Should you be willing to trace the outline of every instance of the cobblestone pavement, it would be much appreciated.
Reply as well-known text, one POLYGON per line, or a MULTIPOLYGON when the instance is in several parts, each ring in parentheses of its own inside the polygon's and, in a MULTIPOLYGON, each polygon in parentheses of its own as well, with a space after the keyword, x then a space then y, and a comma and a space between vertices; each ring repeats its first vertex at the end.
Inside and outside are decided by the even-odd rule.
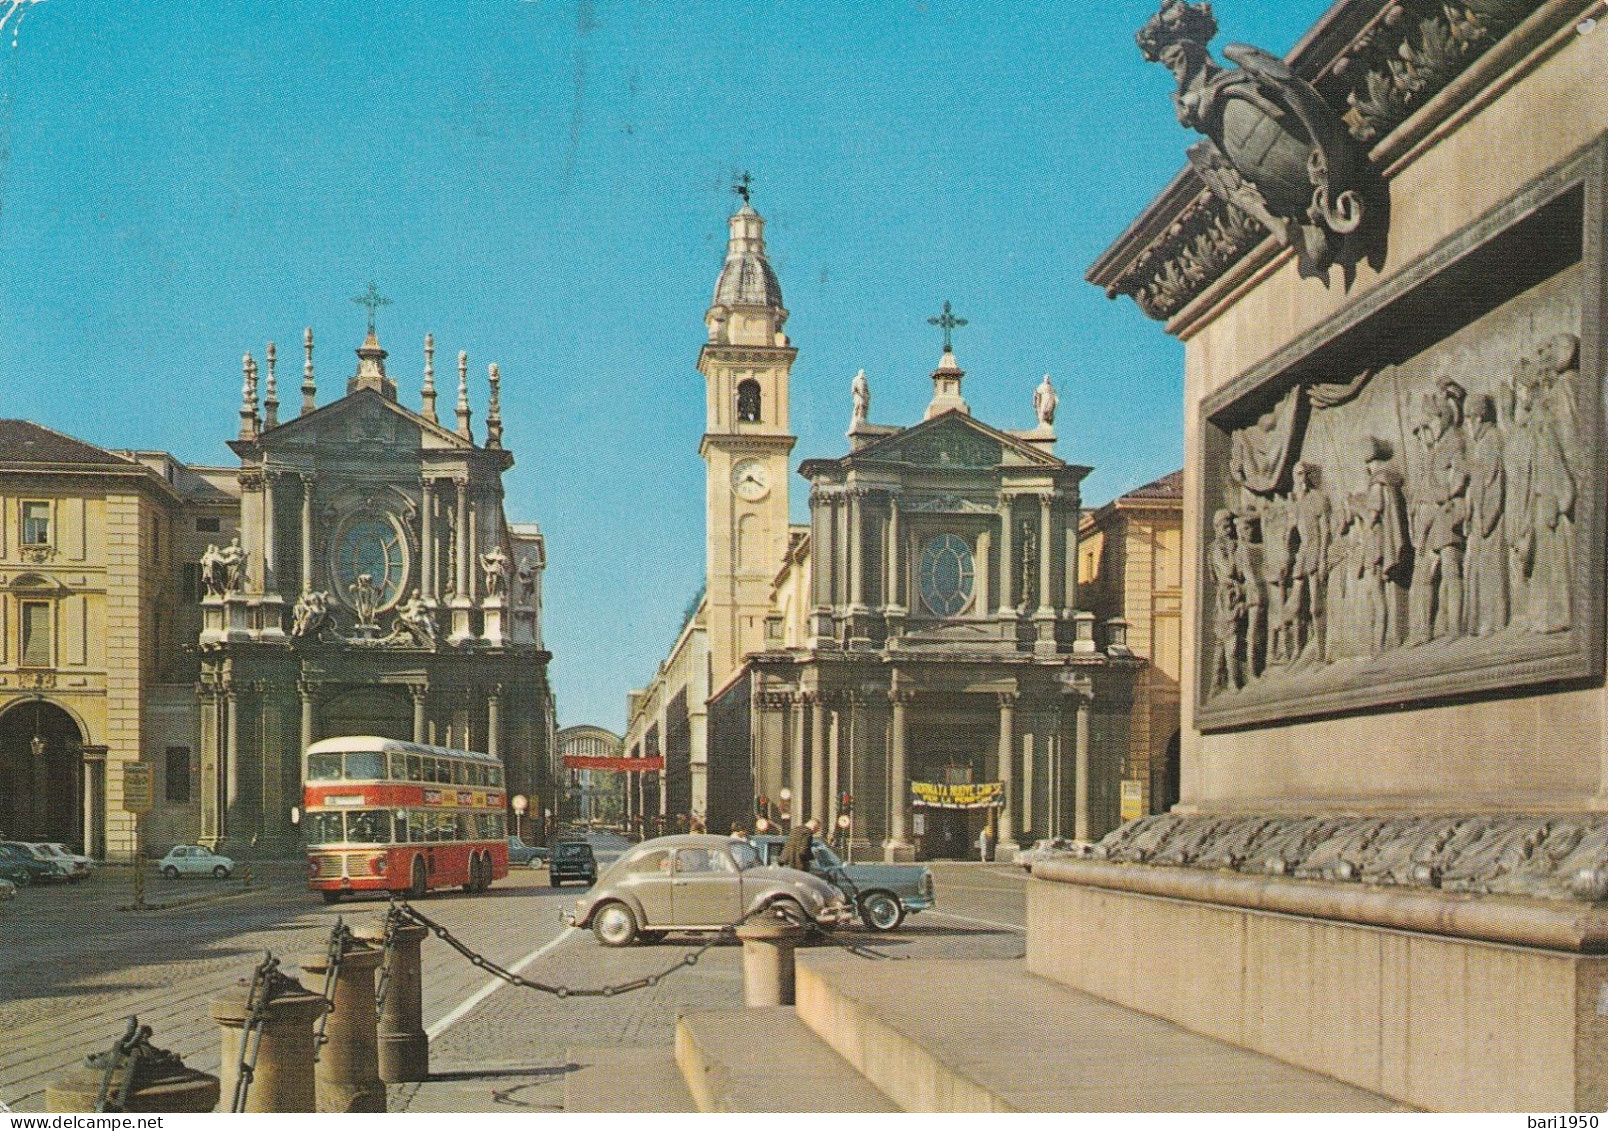
MULTIPOLYGON (((155 1029, 154 1041, 203 1071, 218 1071, 218 1033, 206 1012, 211 997, 248 976, 266 948, 293 967, 298 957, 319 951, 338 914, 354 925, 379 917, 385 904, 375 899, 325 906, 306 890, 300 863, 258 864, 254 888, 208 880, 150 881, 146 898, 167 908, 140 914, 116 909, 131 902, 130 871, 111 867, 78 887, 27 890, 0 908, 0 1100, 20 1111, 42 1110, 45 1085, 119 1037, 131 1012, 155 1029)), ((650 989, 607 999, 563 999, 498 984, 433 938, 424 947, 425 1023, 432 1036, 430 1082, 392 1087, 392 1110, 429 1111, 553 1110, 561 1105, 565 1047, 572 1045, 672 1046, 677 1012, 741 1004, 740 947, 722 944, 650 989)), ((547 982, 586 986, 620 982, 668 968, 697 944, 691 937, 674 936, 659 945, 605 950, 587 933, 562 929, 557 912, 581 894, 576 886, 553 890, 543 870, 518 870, 484 895, 441 894, 420 908, 495 961, 547 982)), ((891 937, 844 931, 845 941, 869 943, 888 953, 927 957, 1009 958, 1023 952, 1023 876, 1008 866, 939 863, 939 910, 916 915, 891 937)), ((599 843, 603 863, 621 842, 599 843)))

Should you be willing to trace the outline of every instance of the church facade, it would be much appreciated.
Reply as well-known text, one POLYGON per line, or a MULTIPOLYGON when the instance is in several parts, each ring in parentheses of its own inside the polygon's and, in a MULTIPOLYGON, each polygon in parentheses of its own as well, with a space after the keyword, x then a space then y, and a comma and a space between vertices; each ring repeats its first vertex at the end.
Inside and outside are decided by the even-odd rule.
POLYGON ((472 435, 466 357, 459 355, 457 400, 450 426, 437 418, 432 342, 427 338, 421 410, 402 407, 371 325, 343 397, 318 407, 311 332, 306 335, 299 413, 280 419, 275 351, 269 347, 263 388, 255 360, 247 356, 234 467, 193 467, 164 453, 107 451, 22 421, 0 422, 0 703, 0 830, 9 836, 79 843, 94 855, 127 859, 138 848, 190 841, 265 855, 297 849, 301 749, 318 737, 362 733, 480 749, 503 757, 511 789, 539 812, 553 805, 554 711, 540 626, 545 544, 539 528, 504 517, 502 476, 514 459, 503 446, 496 366, 481 444, 472 435), (148 767, 153 805, 138 822, 125 804, 125 785, 139 762, 148 767))
POLYGON ((972 417, 947 332, 961 322, 944 309, 945 347, 924 419, 908 428, 870 423, 868 380, 855 378, 850 450, 839 458, 806 460, 799 471, 810 484, 810 524, 788 525, 788 381, 795 352, 782 329, 788 315, 763 245, 763 221, 746 201, 736 214, 700 357, 709 421, 699 448, 708 466, 706 594, 651 685, 632 695, 626 754, 664 760, 663 818, 681 815, 678 762, 691 767, 685 813, 716 831, 761 820, 787 825, 814 817, 862 855, 964 856, 983 832, 1005 845, 1047 836, 1097 836, 1116 823, 1134 673, 1119 621, 1104 625, 1079 607, 1077 585, 1081 468, 1053 455, 1055 395, 1047 379, 1034 395, 1037 426, 1013 433, 972 417))

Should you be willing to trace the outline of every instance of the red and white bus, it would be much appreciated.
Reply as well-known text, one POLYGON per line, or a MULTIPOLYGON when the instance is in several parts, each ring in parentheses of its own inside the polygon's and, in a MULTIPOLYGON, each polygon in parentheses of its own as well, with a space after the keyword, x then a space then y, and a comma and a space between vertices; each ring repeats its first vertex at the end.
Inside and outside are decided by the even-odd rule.
POLYGON ((310 889, 322 892, 326 902, 335 902, 347 891, 396 891, 420 898, 430 889, 454 886, 478 892, 508 874, 507 799, 502 763, 489 754, 416 744, 369 736, 324 739, 306 748, 303 767, 304 794, 303 831, 307 847, 310 889))

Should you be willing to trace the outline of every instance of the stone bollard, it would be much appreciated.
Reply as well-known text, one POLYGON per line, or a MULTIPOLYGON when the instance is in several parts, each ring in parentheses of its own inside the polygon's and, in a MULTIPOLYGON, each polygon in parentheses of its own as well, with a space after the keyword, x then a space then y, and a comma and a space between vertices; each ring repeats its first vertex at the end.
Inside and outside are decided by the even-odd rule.
MULTIPOLYGON (((388 970, 384 1001, 379 1005, 378 1032, 379 1078, 387 1084, 427 1080, 429 1073, 429 1041, 422 1023, 422 988, 421 943, 428 934, 427 929, 415 923, 402 923, 393 930, 393 951, 388 970)), ((358 937, 369 943, 382 944, 385 933, 383 923, 358 933, 358 937)))
MULTIPOLYGON (((378 1071, 375 974, 384 952, 365 943, 356 943, 343 952, 336 978, 333 997, 334 1007, 325 1027, 326 1042, 318 1056, 316 1068, 316 1110, 321 1113, 386 1112, 386 1090, 378 1071)), ((329 958, 323 953, 303 959, 299 964, 305 974, 319 978, 325 977, 329 958)))
MULTIPOLYGON (((314 1053, 315 1044, 313 1024, 326 1010, 325 998, 308 992, 299 982, 276 972, 271 976, 257 1056, 244 1112, 315 1112, 314 1053)), ((225 1110, 230 1110, 237 1085, 249 1011, 249 983, 243 983, 213 1000, 209 1010, 221 1029, 222 1104, 225 1110)))
POLYGON ((735 931, 743 946, 744 1004, 751 1008, 795 1004, 795 949, 804 938, 805 930, 800 926, 774 919, 744 924, 735 931))
POLYGON ((148 1045, 150 1030, 131 1019, 130 1033, 119 1045, 136 1036, 141 1047, 135 1055, 117 1056, 116 1048, 86 1058, 84 1066, 73 1070, 46 1088, 47 1111, 53 1113, 95 1113, 104 1089, 107 1102, 104 1111, 131 1113, 212 1113, 220 1096, 219 1078, 187 1068, 176 1054, 148 1045), (134 1066, 132 1082, 127 1079, 130 1064, 134 1066), (109 1064, 114 1068, 109 1082, 106 1070, 109 1064), (127 1099, 119 1102, 127 1085, 127 1099))

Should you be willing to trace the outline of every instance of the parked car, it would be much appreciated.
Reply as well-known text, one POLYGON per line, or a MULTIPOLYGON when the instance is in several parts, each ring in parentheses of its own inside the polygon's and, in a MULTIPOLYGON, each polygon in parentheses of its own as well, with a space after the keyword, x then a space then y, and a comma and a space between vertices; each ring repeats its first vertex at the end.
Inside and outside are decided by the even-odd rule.
POLYGON ((183 875, 211 875, 218 879, 228 879, 235 866, 235 861, 225 856, 215 854, 202 847, 190 845, 176 845, 157 865, 159 872, 170 879, 176 879, 183 875))
POLYGON ((8 841, 0 843, 0 875, 21 887, 34 883, 69 882, 71 878, 70 872, 61 862, 23 842, 8 841))
POLYGON ((84 865, 88 872, 93 873, 99 866, 100 862, 89 856, 74 852, 64 844, 57 842, 47 842, 45 847, 54 851, 59 855, 65 856, 84 865))
POLYGON ((17 891, 17 886, 9 880, 4 879, 0 879, 0 902, 8 901, 15 898, 17 891))
POLYGON ((54 843, 32 842, 28 846, 47 857, 56 861, 67 869, 69 882, 77 884, 90 876, 90 866, 88 858, 78 856, 67 851, 64 846, 54 843))
POLYGON ((647 942, 659 941, 668 931, 717 932, 759 911, 770 910, 800 923, 831 929, 853 917, 853 909, 840 891, 820 878, 796 870, 767 865, 752 847, 718 835, 684 834, 646 840, 622 855, 564 920, 575 927, 590 927, 603 946, 624 947, 639 938, 647 942))
MULTIPOLYGON (((812 842, 812 873, 823 877, 840 889, 854 903, 865 926, 874 931, 885 932, 897 929, 908 913, 915 913, 933 907, 935 900, 934 878, 929 867, 919 864, 845 863, 831 847, 818 839, 812 842)), ((772 835, 756 835, 749 841, 768 864, 778 860, 786 838, 772 835)))
POLYGON ((508 841, 509 865, 519 864, 534 868, 539 866, 546 861, 548 851, 546 847, 526 844, 520 836, 509 836, 508 841))
POLYGON ((566 880, 577 879, 593 885, 599 880, 596 859, 589 842, 577 840, 561 840, 554 843, 548 857, 549 878, 551 886, 558 887, 566 880))

